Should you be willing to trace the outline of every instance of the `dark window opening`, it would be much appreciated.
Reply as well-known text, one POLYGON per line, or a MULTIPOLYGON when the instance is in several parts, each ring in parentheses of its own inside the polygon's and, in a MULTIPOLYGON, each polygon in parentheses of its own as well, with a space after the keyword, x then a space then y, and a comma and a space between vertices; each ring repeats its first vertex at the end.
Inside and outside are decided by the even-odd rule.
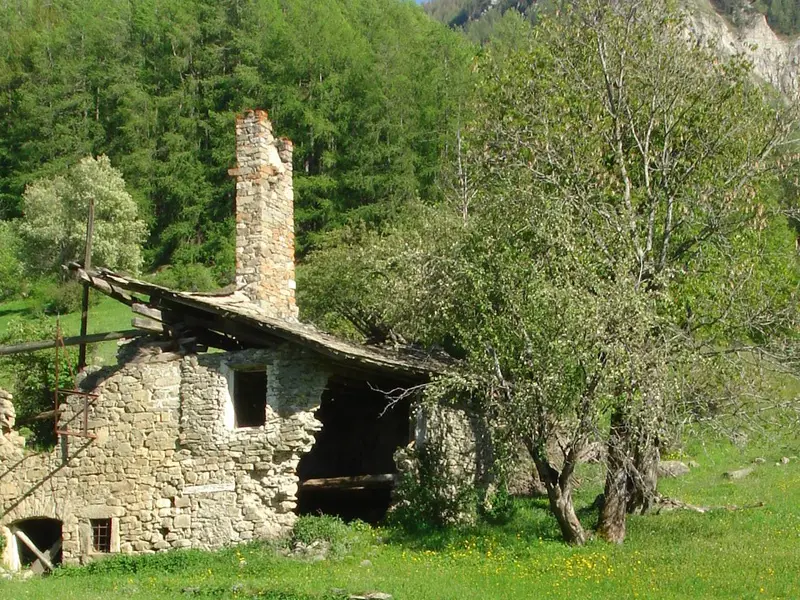
POLYGON ((316 416, 322 423, 322 429, 317 432, 314 446, 301 460, 298 466, 299 485, 297 514, 334 514, 346 520, 359 519, 374 523, 383 518, 391 503, 392 482, 378 478, 363 478, 397 473, 393 455, 398 447, 407 445, 411 438, 410 423, 410 398, 391 404, 382 390, 390 390, 403 386, 395 382, 362 380, 340 376, 332 376, 323 395, 316 416), (340 478, 360 478, 357 483, 342 482, 340 478), (335 478, 339 481, 324 482, 335 478))
MULTIPOLYGON (((45 518, 34 518, 18 522, 11 527, 12 531, 19 531, 32 542, 41 553, 54 565, 60 564, 62 559, 61 543, 62 539, 62 522, 58 520, 45 518)), ((35 572, 44 572, 45 569, 39 558, 22 539, 18 539, 17 544, 20 562, 23 567, 32 567, 35 572)))
POLYGON ((111 553, 111 519, 91 519, 92 537, 92 547, 95 552, 104 553, 111 553))
POLYGON ((233 401, 235 426, 240 428, 247 427, 256 427, 263 426, 266 422, 267 374, 265 370, 236 370, 234 374, 234 394, 233 401))

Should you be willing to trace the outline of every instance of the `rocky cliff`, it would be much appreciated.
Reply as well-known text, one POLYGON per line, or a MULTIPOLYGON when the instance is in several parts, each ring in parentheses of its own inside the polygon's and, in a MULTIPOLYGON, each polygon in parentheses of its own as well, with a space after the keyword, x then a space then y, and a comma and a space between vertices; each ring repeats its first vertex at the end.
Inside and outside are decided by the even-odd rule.
POLYGON ((691 8, 690 13, 690 26, 693 32, 699 39, 714 43, 720 52, 727 55, 742 53, 752 61, 755 74, 791 97, 797 97, 800 92, 800 38, 791 39, 778 35, 771 29, 763 15, 756 14, 751 16, 735 27, 723 17, 715 12, 707 0, 702 0, 700 8, 691 8))

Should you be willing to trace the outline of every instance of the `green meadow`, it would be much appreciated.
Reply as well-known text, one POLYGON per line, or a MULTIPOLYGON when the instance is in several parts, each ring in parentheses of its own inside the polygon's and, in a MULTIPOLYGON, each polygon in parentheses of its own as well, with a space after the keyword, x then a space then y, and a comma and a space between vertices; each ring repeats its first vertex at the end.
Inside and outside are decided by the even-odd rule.
MULTIPOLYGON (((483 522, 473 527, 410 532, 398 526, 371 528, 363 524, 319 529, 335 543, 327 559, 315 562, 281 555, 281 543, 255 543, 214 552, 178 551, 143 557, 122 556, 77 568, 61 568, 53 576, 0 582, 0 598, 22 600, 221 598, 247 598, 279 600, 335 599, 372 591, 389 593, 397 600, 484 600, 489 598, 614 599, 800 599, 800 442, 795 435, 780 441, 753 443, 743 450, 724 442, 691 444, 682 458, 701 465, 680 479, 661 480, 661 493, 692 504, 719 508, 705 513, 682 510, 630 517, 628 541, 617 547, 595 539, 581 549, 564 545, 542 499, 516 499, 512 516, 503 523, 483 522), (751 464, 755 471, 744 480, 728 481, 723 472, 751 464), (775 465, 784 455, 791 459, 788 465, 775 465), (754 458, 766 458, 765 464, 753 465, 754 458)), ((601 487, 601 472, 589 465, 578 474, 581 517, 588 526, 597 519, 591 502, 601 487)))

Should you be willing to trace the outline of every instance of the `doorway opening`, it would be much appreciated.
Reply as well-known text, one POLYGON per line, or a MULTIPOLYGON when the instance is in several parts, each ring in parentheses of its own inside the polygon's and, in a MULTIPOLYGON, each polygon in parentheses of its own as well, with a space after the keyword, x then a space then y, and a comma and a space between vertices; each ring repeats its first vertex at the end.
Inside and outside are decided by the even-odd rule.
POLYGON ((345 520, 359 519, 371 523, 381 521, 390 506, 395 472, 394 453, 397 448, 408 444, 411 438, 410 419, 410 397, 391 403, 384 392, 401 386, 388 380, 370 381, 335 374, 330 378, 315 416, 322 422, 322 429, 317 432, 315 445, 301 460, 298 466, 299 485, 297 514, 326 514, 338 516, 345 520))
POLYGON ((37 573, 48 572, 61 563, 62 557, 62 522, 56 519, 44 518, 32 518, 16 522, 10 527, 17 550, 17 556, 19 568, 30 568, 37 573))

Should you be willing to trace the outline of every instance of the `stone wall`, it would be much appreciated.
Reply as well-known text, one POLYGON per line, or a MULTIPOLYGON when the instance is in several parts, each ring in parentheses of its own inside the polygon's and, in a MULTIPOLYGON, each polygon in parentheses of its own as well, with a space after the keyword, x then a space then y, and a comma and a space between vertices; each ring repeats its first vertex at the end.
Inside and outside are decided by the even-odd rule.
MULTIPOLYGON (((301 456, 311 448, 319 424, 313 416, 328 376, 324 367, 305 351, 282 345, 269 349, 228 353, 181 356, 143 345, 130 348, 129 357, 121 366, 91 375, 84 385, 95 386, 99 396, 90 407, 89 430, 96 439, 62 436, 60 446, 48 453, 24 453, 16 433, 11 430, 7 397, 0 400, 0 460, 0 526, 8 541, 4 558, 7 565, 15 566, 16 544, 7 527, 19 520, 40 517, 62 520, 64 562, 73 563, 93 558, 90 519, 112 519, 112 551, 148 553, 171 548, 216 548, 232 543, 281 535, 293 524, 297 485, 295 470, 301 456), (268 375, 265 426, 245 429, 234 429, 231 414, 232 373, 239 367, 264 366, 268 375)), ((83 410, 83 397, 69 397, 59 426, 80 429, 83 410)))
POLYGON ((483 419, 462 408, 439 405, 421 407, 417 417, 416 440, 418 448, 428 445, 435 446, 442 458, 442 467, 448 478, 465 486, 480 487, 486 486, 491 479, 492 455, 490 433, 483 419))
POLYGON ((255 109, 238 116, 236 122, 237 168, 229 170, 236 178, 236 286, 272 316, 296 321, 298 314, 295 298, 294 233, 292 166, 292 143, 286 139, 274 139, 272 126, 265 111, 255 109))
MULTIPOLYGON (((12 399, 12 395, 0 388, 0 461, 6 462, 21 458, 25 444, 25 441, 19 433, 14 430, 16 419, 16 414, 12 399)), ((1 495, 4 483, 4 478, 0 476, 0 493, 1 495)))
POLYGON ((489 431, 484 420, 464 408, 442 405, 417 407, 414 444, 410 447, 400 449, 394 454, 400 476, 396 497, 400 508, 409 503, 420 503, 429 505, 411 509, 425 514, 423 518, 431 518, 446 524, 473 522, 477 514, 478 502, 491 493, 494 476, 492 444, 489 431))

